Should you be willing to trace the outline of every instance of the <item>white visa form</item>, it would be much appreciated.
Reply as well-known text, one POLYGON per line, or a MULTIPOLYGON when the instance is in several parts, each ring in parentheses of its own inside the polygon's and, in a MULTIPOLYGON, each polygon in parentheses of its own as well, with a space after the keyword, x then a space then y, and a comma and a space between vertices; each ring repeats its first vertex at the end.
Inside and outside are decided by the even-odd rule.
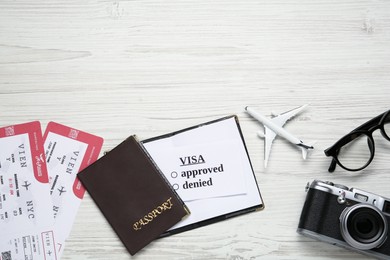
POLYGON ((163 173, 168 181, 187 205, 191 213, 188 217, 174 226, 171 230, 219 217, 219 219, 227 218, 230 212, 238 215, 252 210, 263 208, 263 203, 238 122, 237 116, 231 116, 158 137, 143 141, 144 146, 152 158, 163 173))

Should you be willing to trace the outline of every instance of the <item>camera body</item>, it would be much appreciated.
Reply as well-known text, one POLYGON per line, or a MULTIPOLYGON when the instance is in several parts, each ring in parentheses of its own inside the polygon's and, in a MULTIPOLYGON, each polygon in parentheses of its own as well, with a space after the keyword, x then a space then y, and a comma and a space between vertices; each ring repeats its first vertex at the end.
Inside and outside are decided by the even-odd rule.
POLYGON ((368 192, 354 188, 349 188, 343 185, 315 180, 306 186, 307 196, 302 211, 298 227, 297 232, 303 235, 328 243, 346 248, 374 257, 381 259, 390 259, 390 240, 388 238, 390 219, 390 199, 368 192))

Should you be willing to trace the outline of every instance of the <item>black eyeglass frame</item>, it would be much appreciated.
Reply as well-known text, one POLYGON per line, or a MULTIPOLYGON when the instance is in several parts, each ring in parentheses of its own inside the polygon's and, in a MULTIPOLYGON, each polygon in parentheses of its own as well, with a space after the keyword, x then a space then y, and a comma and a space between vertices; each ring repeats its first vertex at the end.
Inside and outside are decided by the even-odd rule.
POLYGON ((386 122, 385 121, 390 113, 390 109, 365 123, 353 130, 349 133, 340 139, 333 145, 324 151, 325 155, 333 157, 330 165, 328 171, 333 172, 337 164, 344 169, 350 171, 359 171, 367 167, 372 161, 374 157, 375 149, 373 134, 374 131, 380 129, 382 136, 386 139, 390 141, 390 138, 385 131, 384 126, 386 122), (371 154, 369 159, 366 164, 359 168, 355 169, 351 169, 344 166, 338 159, 338 155, 342 147, 347 144, 361 135, 364 135, 368 137, 368 143, 371 154))

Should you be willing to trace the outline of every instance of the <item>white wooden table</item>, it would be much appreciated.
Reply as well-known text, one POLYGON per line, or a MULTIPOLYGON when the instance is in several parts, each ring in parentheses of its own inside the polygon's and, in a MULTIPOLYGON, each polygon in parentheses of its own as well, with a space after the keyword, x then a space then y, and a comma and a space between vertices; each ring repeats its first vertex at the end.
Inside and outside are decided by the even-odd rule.
POLYGON ((376 155, 371 165, 360 173, 349 173, 338 168, 334 174, 326 172, 330 161, 322 151, 355 127, 390 108, 390 1, 327 0, 313 1, 300 0, 274 1, 246 0, 188 1, 170 1, 152 0, 140 1, 72 0, 44 1, 2 0, 0 4, 0 126, 39 120, 44 127, 51 120, 105 137, 104 150, 112 148, 129 135, 136 134, 143 140, 231 114, 238 114, 266 208, 260 211, 155 241, 134 257, 129 255, 88 194, 84 198, 62 259, 303 259, 368 259, 359 254, 298 235, 296 230, 305 195, 304 188, 307 182, 316 179, 329 180, 390 197, 389 143, 376 133, 376 155), (275 140, 267 170, 263 168, 264 142, 255 135, 262 127, 244 112, 244 106, 251 105, 269 117, 271 111, 281 112, 309 102, 307 110, 286 125, 287 129, 304 140, 317 140, 314 153, 304 162, 298 150, 281 138, 275 140))

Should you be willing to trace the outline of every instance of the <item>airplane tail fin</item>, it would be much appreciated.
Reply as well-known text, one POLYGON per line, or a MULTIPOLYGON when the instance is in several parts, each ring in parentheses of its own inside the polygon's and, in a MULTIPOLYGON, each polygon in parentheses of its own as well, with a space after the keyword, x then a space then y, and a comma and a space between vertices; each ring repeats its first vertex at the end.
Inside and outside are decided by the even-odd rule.
POLYGON ((302 146, 300 147, 302 152, 303 159, 305 159, 306 161, 307 156, 309 152, 309 151, 314 149, 313 146, 316 142, 317 141, 315 141, 305 144, 305 146, 302 146))
POLYGON ((308 149, 301 147, 302 155, 304 160, 306 160, 308 152, 308 149))

